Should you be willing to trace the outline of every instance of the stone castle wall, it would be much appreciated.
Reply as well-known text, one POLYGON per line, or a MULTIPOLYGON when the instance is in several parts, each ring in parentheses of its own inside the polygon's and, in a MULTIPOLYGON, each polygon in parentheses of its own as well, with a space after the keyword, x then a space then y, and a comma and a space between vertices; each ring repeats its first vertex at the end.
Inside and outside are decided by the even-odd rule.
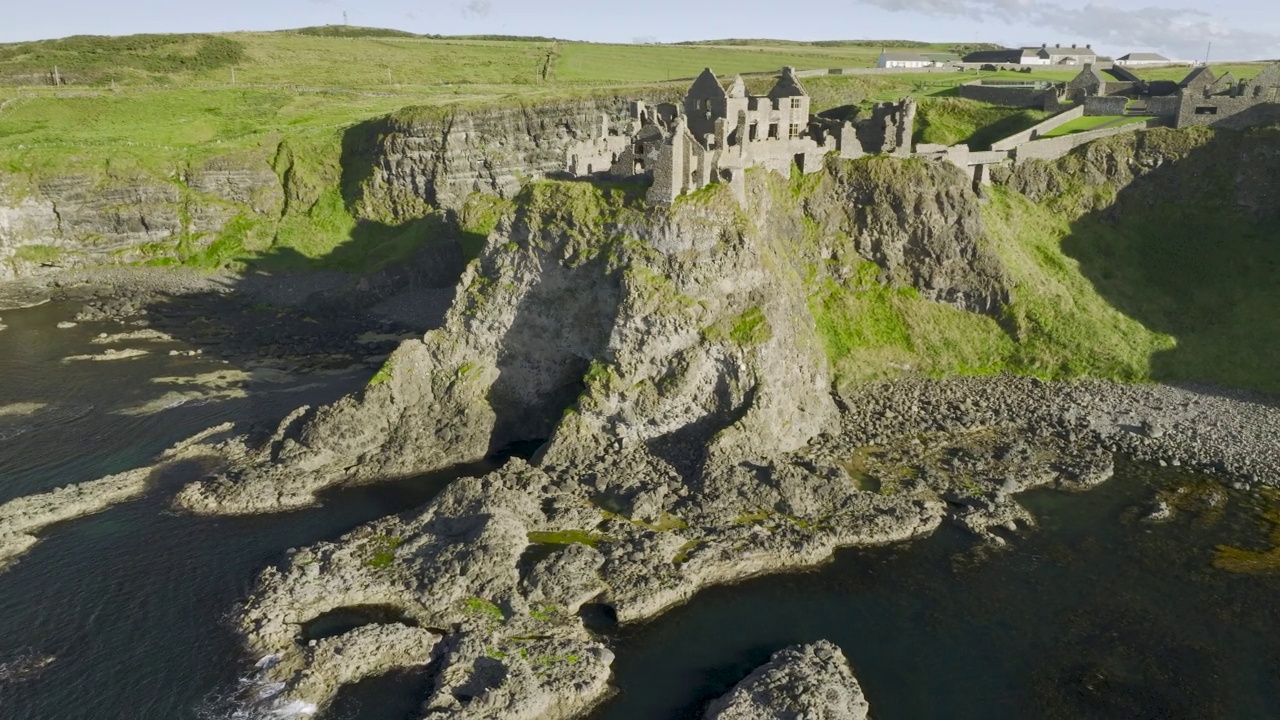
POLYGON ((1210 126, 1216 128, 1238 130, 1261 125, 1280 123, 1280 102, 1259 102, 1257 98, 1220 96, 1204 97, 1191 93, 1185 93, 1178 104, 1176 127, 1195 126, 1210 126))
POLYGON ((1124 115, 1130 98, 1122 96, 1092 96, 1084 99, 1084 115, 1092 117, 1097 116, 1113 116, 1124 115))
POLYGON ((1011 150, 1069 122, 1084 117, 1085 110, 1083 106, 1077 106, 1048 119, 1041 123, 1027 130, 1004 139, 992 144, 991 151, 1006 151, 1011 150))
POLYGON ((1046 106, 1046 98, 1051 97, 1054 104, 1058 103, 1058 96, 1055 89, 1040 89, 1024 87, 1014 87, 974 84, 965 84, 958 87, 959 97, 1009 107, 1032 108, 1041 108, 1046 106))
POLYGON ((1025 143, 1017 147, 1015 152, 1018 163, 1030 159, 1052 160, 1062 157, 1075 148, 1101 138, 1136 131, 1166 124, 1165 120, 1158 118, 1153 118, 1144 123, 1136 123, 1084 132, 1052 138, 1040 139, 1025 143))

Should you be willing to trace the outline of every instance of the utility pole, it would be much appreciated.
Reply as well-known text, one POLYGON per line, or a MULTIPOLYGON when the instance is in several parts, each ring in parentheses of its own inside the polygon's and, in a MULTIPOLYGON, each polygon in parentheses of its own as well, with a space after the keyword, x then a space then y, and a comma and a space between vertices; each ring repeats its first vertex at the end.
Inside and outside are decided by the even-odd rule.
POLYGON ((232 85, 235 85, 237 81, 235 68, 231 68, 231 81, 232 85))
POLYGON ((54 85, 59 86, 62 84, 59 69, 55 64, 54 73, 54 85))
POLYGON ((391 69, 388 65, 387 70, 387 82, 389 86, 393 84, 392 81, 392 76, 391 69))
POLYGON ((1208 66, 1212 44, 1211 40, 1207 46, 1205 58, 1204 63, 1205 66, 1208 66))
POLYGON ((343 14, 343 23, 344 27, 349 25, 348 18, 348 13, 344 9, 343 14))

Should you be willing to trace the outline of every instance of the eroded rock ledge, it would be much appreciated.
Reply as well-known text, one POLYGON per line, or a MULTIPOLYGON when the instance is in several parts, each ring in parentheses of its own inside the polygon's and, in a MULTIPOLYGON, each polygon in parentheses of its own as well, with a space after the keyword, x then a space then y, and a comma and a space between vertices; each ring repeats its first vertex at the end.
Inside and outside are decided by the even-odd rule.
POLYGON ((199 466, 225 460, 226 456, 202 442, 213 436, 229 431, 233 426, 229 423, 204 431, 166 450, 152 466, 128 471, 89 482, 62 487, 45 493, 18 498, 0 505, 0 573, 8 568, 39 542, 36 533, 53 524, 103 511, 117 504, 135 499, 143 494, 154 479, 167 468, 183 463, 193 463, 199 466))
POLYGON ((704 716, 708 720, 867 720, 869 705, 841 649, 829 641, 822 640, 812 644, 791 646, 775 653, 768 663, 755 670, 729 693, 712 704, 704 716))

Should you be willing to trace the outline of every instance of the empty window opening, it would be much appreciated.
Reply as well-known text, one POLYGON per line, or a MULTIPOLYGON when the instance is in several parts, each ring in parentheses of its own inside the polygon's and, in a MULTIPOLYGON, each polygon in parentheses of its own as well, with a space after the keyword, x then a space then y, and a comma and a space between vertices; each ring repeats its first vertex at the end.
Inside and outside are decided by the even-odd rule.
POLYGON ((643 143, 636 143, 634 147, 634 153, 637 155, 643 155, 644 153, 645 147, 643 143))
POLYGON ((748 141, 756 141, 758 138, 758 123, 752 122, 749 126, 748 141))
POLYGON ((639 174, 643 173, 645 169, 645 165, 643 160, 639 159, 635 160, 633 169, 635 174, 639 174))
POLYGON ((1218 108, 1215 106, 1200 106, 1195 109, 1195 115, 1214 115, 1218 114, 1218 108))
POLYGON ((768 139, 779 139, 779 123, 770 123, 768 130, 768 139))

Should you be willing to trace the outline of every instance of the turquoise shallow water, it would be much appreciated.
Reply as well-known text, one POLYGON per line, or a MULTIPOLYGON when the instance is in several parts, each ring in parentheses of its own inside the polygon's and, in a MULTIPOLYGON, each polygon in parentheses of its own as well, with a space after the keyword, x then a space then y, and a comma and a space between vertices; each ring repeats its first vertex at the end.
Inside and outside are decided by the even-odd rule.
MULTIPOLYGON (((698 717, 704 706, 785 644, 827 638, 839 643, 850 659, 879 718, 1280 718, 1280 614, 1274 610, 1280 577, 1231 575, 1210 566, 1217 542, 1260 543, 1264 536, 1244 498, 1233 496, 1225 514, 1184 514, 1170 524, 1150 526, 1136 522, 1133 511, 1153 489, 1184 478, 1172 472, 1123 467, 1117 479, 1086 495, 1035 492, 1026 499, 1041 525, 1000 552, 984 553, 954 529, 905 546, 846 551, 821 569, 712 589, 651 623, 612 631, 619 695, 595 714, 598 720, 698 717)), ((318 509, 258 518, 192 518, 167 510, 172 491, 191 479, 175 471, 142 500, 48 529, 40 545, 0 579, 0 662, 25 652, 55 655, 56 661, 33 679, 0 685, 0 718, 63 720, 79 718, 225 718, 231 714, 225 698, 246 666, 226 619, 262 568, 280 559, 287 548, 337 536, 363 522, 420 505, 458 474, 494 467, 488 463, 430 477, 336 492, 318 509)), ((114 414, 158 396, 153 377, 208 371, 216 363, 157 354, 133 362, 61 363, 66 355, 102 351, 87 340, 110 327, 53 328, 69 309, 47 306, 3 313, 8 329, 0 333, 0 405, 36 401, 51 406, 29 418, 0 418, 0 501, 133 467, 184 436, 231 418, 276 419, 301 402, 322 402, 358 385, 364 377, 330 377, 304 392, 255 391, 246 399, 178 407, 151 417, 114 414)), ((413 717, 424 680, 403 676, 371 680, 343 693, 328 717, 385 720, 413 717)))

